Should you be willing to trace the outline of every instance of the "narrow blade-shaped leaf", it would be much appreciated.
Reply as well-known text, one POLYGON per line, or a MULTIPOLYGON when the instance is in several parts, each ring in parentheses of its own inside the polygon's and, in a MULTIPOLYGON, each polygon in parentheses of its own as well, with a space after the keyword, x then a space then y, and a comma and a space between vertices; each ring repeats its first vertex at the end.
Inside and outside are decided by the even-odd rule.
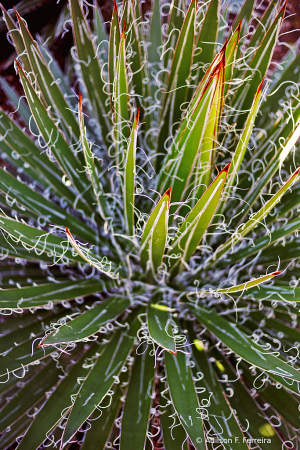
POLYGON ((124 207, 126 228, 129 236, 134 236, 134 200, 136 168, 136 152, 137 138, 139 115, 139 111, 133 124, 131 133, 127 147, 126 155, 125 160, 124 183, 124 207))
POLYGON ((109 118, 109 114, 108 97, 105 92, 105 82, 102 77, 100 64, 94 47, 90 29, 80 5, 79 0, 72 0, 70 3, 70 8, 72 17, 74 40, 76 47, 81 70, 87 93, 95 116, 101 129, 102 135, 105 142, 107 140, 107 136, 110 130, 111 126, 109 118))
POLYGON ((197 388, 198 396, 201 406, 205 409, 211 428, 208 428, 206 434, 206 440, 216 437, 222 442, 226 442, 229 450, 248 450, 248 446, 244 441, 242 432, 235 416, 226 399, 226 396, 222 388, 222 384, 218 380, 213 371, 212 367, 210 365, 205 351, 198 351, 196 346, 192 344, 192 348, 195 364, 194 373, 202 373, 202 380, 197 382, 197 388), (234 435, 234 444, 230 442, 234 435), (209 404, 207 404, 207 399, 210 398, 209 404))
POLYGON ((51 303, 58 303, 67 300, 71 300, 78 297, 83 297, 113 287, 111 280, 108 284, 104 284, 104 282, 90 279, 92 280, 70 281, 59 283, 51 283, 27 287, 1 290, 0 309, 25 309, 33 307, 42 307, 51 303))
POLYGON ((237 325, 229 322, 221 316, 211 310, 207 310, 199 307, 195 307, 191 305, 190 308, 202 324, 228 347, 237 354, 250 363, 262 369, 285 378, 289 378, 293 380, 300 381, 300 372, 288 364, 268 352, 252 341, 239 329, 237 325), (265 354, 269 355, 266 359, 265 354))
POLYGON ((180 352, 175 356, 165 351, 165 362, 171 398, 175 409, 182 425, 189 436, 193 444, 197 450, 203 450, 204 435, 201 416, 199 413, 200 407, 194 385, 189 365, 189 357, 184 353, 180 352))
POLYGON ((158 49, 162 47, 162 34, 157 24, 161 24, 160 0, 154 0, 152 4, 152 16, 150 28, 149 44, 148 53, 148 64, 154 65, 160 63, 160 58, 158 49))
MULTIPOLYGON (((300 228, 300 218, 298 218, 289 222, 281 227, 281 228, 267 234, 267 235, 255 240, 254 245, 241 249, 236 253, 232 254, 229 258, 227 258, 227 265, 229 260, 230 262, 234 262, 241 259, 246 258, 267 248, 273 246, 277 242, 282 239, 288 236, 296 231, 300 228)), ((278 247, 274 247, 275 250, 278 247)))
POLYGON ((21 33, 13 19, 11 17, 3 7, 1 3, 0 5, 2 10, 3 16, 3 18, 6 24, 14 43, 14 45, 18 55, 20 55, 21 60, 27 73, 29 73, 31 69, 30 63, 27 55, 25 49, 24 41, 23 41, 21 33))
POLYGON ((122 419, 121 432, 121 441, 120 450, 130 450, 133 448, 137 450, 143 450, 145 447, 148 425, 154 376, 153 359, 146 351, 141 355, 136 356, 135 363, 133 367, 130 381, 126 397, 125 405, 122 419))
POLYGON ((229 197, 236 178, 239 170, 243 161, 246 150, 251 136, 255 121, 256 116, 259 109, 263 81, 259 86, 246 122, 242 133, 240 137, 235 151, 232 160, 232 162, 229 169, 225 187, 226 191, 226 196, 223 201, 222 200, 218 209, 218 213, 222 213, 225 205, 229 197))
POLYGON ((90 249, 83 246, 74 239, 67 227, 66 232, 68 241, 80 257, 93 267, 94 267, 101 272, 105 273, 108 276, 115 279, 119 277, 119 275, 116 271, 117 268, 113 262, 108 260, 106 256, 102 257, 97 255, 90 251, 90 249))
POLYGON ((166 175, 162 189, 167 185, 172 185, 172 198, 173 202, 179 202, 186 194, 186 190, 189 185, 190 178, 195 167, 197 159, 201 150, 203 139, 213 105, 213 101, 217 92, 219 92, 220 82, 224 82, 219 77, 220 70, 222 70, 223 62, 221 61, 215 69, 203 89, 202 94, 200 91, 200 98, 194 108, 192 108, 192 114, 189 114, 184 129, 179 131, 171 158, 164 169, 166 175))
POLYGON ((58 261, 65 258, 65 261, 80 261, 80 257, 78 255, 74 256, 68 248, 69 247, 65 238, 62 238, 45 231, 39 230, 26 224, 0 214, 0 229, 4 230, 8 234, 12 241, 18 243, 20 242, 28 252, 32 252, 36 255, 43 261, 43 253, 47 253, 47 257, 51 256, 52 260, 58 261))
POLYGON ((171 188, 169 188, 162 197, 151 214, 145 226, 142 238, 140 252, 140 257, 141 263, 145 270, 150 269, 153 275, 155 275, 158 269, 161 264, 165 248, 167 236, 169 211, 170 206, 171 188))
POLYGON ((121 38, 121 34, 119 21, 118 14, 118 8, 115 0, 114 6, 110 28, 109 49, 109 82, 111 95, 113 93, 113 89, 115 76, 116 72, 119 50, 121 38))
POLYGON ((171 402, 169 402, 161 413, 160 417, 163 435, 164 450, 188 450, 187 434, 184 428, 178 418, 177 414, 174 409, 171 402))
POLYGON ((46 198, 29 187, 24 183, 15 178, 6 171, 0 168, 0 191, 3 191, 7 195, 12 197, 18 199, 18 204, 23 205, 27 210, 27 214, 32 217, 43 217, 46 223, 55 223, 56 225, 63 226, 68 225, 74 230, 75 234, 84 238, 95 244, 98 242, 95 239, 95 233, 87 226, 77 218, 66 212, 54 203, 50 202, 46 198))
POLYGON ((88 191, 86 191, 85 183, 81 175, 82 167, 74 155, 68 144, 59 130, 43 105, 33 87, 30 83, 25 74, 20 66, 18 66, 19 73, 26 96, 28 102, 36 123, 48 147, 53 154, 63 170, 65 175, 67 176, 77 190, 79 195, 83 195, 88 201, 87 207, 93 202, 88 191))
MULTIPOLYGON (((50 185, 54 192, 61 196, 64 196, 70 205, 73 205, 76 199, 76 195, 66 186, 70 183, 64 182, 64 174, 56 165, 51 162, 45 153, 41 152, 41 150, 29 137, 24 131, 20 129, 14 121, 0 108, 0 132, 1 134, 0 147, 3 151, 7 151, 8 155, 13 152, 19 153, 22 161, 31 168, 34 174, 33 178, 40 182, 43 185, 50 185), (7 148, 3 148, 3 144, 6 144, 7 148)), ((86 212, 90 211, 80 198, 78 201, 78 208, 82 208, 86 212)))
POLYGON ((33 73, 42 93, 44 101, 47 106, 51 106, 52 113, 58 118, 65 133, 72 142, 77 143, 79 136, 79 127, 74 115, 71 110, 69 105, 60 89, 59 85, 56 81, 47 64, 27 28, 22 18, 17 14, 18 22, 27 54, 33 73))
POLYGON ((112 297, 84 312, 73 320, 62 326, 49 335, 42 341, 41 345, 45 346, 60 343, 79 341, 85 339, 99 331, 102 326, 108 322, 114 319, 123 312, 126 308, 130 306, 130 300, 127 298, 116 296, 117 297, 112 297))
POLYGON ((192 58, 195 30, 196 0, 192 0, 191 2, 177 42, 168 79, 161 111, 160 126, 158 131, 157 146, 159 154, 157 157, 157 165, 156 170, 159 171, 164 155, 164 147, 165 141, 171 133, 172 125, 180 120, 181 112, 180 108, 186 97, 187 87, 187 81, 190 71, 192 58))
POLYGON ((225 82, 224 91, 224 96, 226 96, 228 92, 234 69, 235 61, 239 42, 241 29, 241 22, 240 22, 227 44, 225 54, 225 77, 224 84, 225 82))
POLYGON ((148 327, 151 338, 161 347, 166 350, 176 355, 176 347, 172 328, 174 325, 171 318, 170 311, 159 308, 159 305, 164 309, 164 305, 159 304, 159 300, 155 296, 149 304, 147 311, 147 315, 148 327))
POLYGON ((134 336, 129 336, 126 331, 119 330, 114 335, 99 356, 82 385, 77 395, 65 428, 63 436, 63 443, 69 442, 72 437, 76 432, 84 421, 88 418, 102 400, 118 376, 127 357, 131 349, 134 340, 134 336))
MULTIPOLYGON (((271 438, 272 445, 272 449, 277 450, 282 450, 282 441, 275 431, 273 431, 268 417, 262 415, 260 408, 255 400, 255 397, 251 396, 250 393, 245 390, 245 383, 238 382, 229 384, 235 394, 231 396, 230 401, 231 407, 235 410, 239 420, 239 424, 250 433, 252 439, 258 441, 264 442, 263 439, 267 436, 271 438)), ((230 380, 234 379, 233 377, 237 375, 235 371, 229 365, 227 360, 219 356, 218 360, 226 370, 226 374, 230 380)), ((214 364, 215 372, 215 376, 219 378, 219 371, 217 374, 217 363, 214 364)), ((265 447, 262 443, 261 448, 265 450, 268 444, 265 441, 265 447)), ((235 449, 238 443, 234 443, 233 449, 235 449)), ((274 388, 278 391, 280 389, 274 388)))
POLYGON ((238 285, 220 289, 215 290, 205 291, 202 293, 206 292, 213 295, 218 296, 221 294, 230 294, 239 292, 243 292, 254 287, 261 285, 261 284, 271 280, 272 279, 276 276, 280 275, 283 271, 277 271, 272 273, 246 282, 238 285))
POLYGON ((228 164, 219 174, 188 215, 181 226, 172 244, 172 248, 169 252, 171 257, 170 262, 173 273, 176 274, 178 271, 182 261, 187 262, 196 250, 200 242, 212 219, 221 196, 224 185, 230 166, 228 164), (179 254, 183 255, 179 258, 175 256, 179 254), (172 257, 174 254, 174 260, 172 257))
POLYGON ((216 89, 213 96, 211 108, 205 129, 202 140, 201 150, 195 164, 195 180, 197 184, 195 197, 199 200, 202 195, 207 185, 208 187, 212 169, 215 163, 215 148, 217 144, 217 138, 222 112, 222 108, 224 93, 225 60, 225 52, 224 57, 218 73, 216 89))
POLYGON ((129 117, 128 104, 128 85, 127 80, 126 57, 126 24, 125 24, 122 35, 118 56, 118 61, 116 69, 116 75, 114 81, 114 99, 115 121, 115 132, 116 154, 116 161, 118 168, 124 160, 126 141, 129 134, 128 121, 129 117))
POLYGON ((56 368, 56 362, 53 361, 43 369, 28 383, 23 387, 13 399, 1 409, 0 416, 0 432, 4 431, 8 427, 21 417, 38 402, 43 395, 52 388, 59 379, 59 375, 62 375, 61 369, 56 368))
POLYGON ((255 0, 245 0, 241 9, 235 19, 233 24, 232 25, 232 30, 233 30, 237 27, 239 23, 242 23, 243 29, 243 35, 246 31, 251 15, 253 11, 255 0))
MULTIPOLYGON (((149 86, 144 80, 149 78, 148 70, 147 57, 145 50, 145 39, 142 25, 141 27, 142 20, 142 16, 139 10, 139 2, 135 2, 134 0, 123 0, 122 23, 122 28, 126 22, 126 38, 129 43, 130 41, 131 51, 129 53, 130 59, 129 63, 131 67, 132 75, 132 83, 135 92, 137 105, 141 108, 141 115, 142 121, 144 116, 144 110, 148 107, 149 86)), ((147 126, 148 120, 145 125, 147 126)))
POLYGON ((193 64, 197 64, 200 68, 198 71, 198 75, 195 81, 195 84, 198 85, 204 74, 202 68, 211 63, 213 59, 217 40, 217 35, 219 23, 220 13, 220 6, 221 8, 220 0, 211 0, 208 5, 205 16, 202 22, 200 31, 197 38, 195 55, 193 59, 193 64))
MULTIPOLYGON (((248 205, 248 206, 242 219, 240 220, 244 220, 244 218, 248 213, 250 208, 254 203, 257 199, 263 189, 268 183, 275 174, 282 166, 284 162, 293 150, 299 139, 300 135, 300 120, 295 125, 296 127, 290 134, 287 138, 284 145, 281 144, 284 136, 279 136, 280 147, 279 148, 261 173, 256 173, 257 181, 248 192, 244 199, 244 204, 248 205)), ((289 124, 290 126, 294 124, 289 124)))
MULTIPOLYGON (((282 22, 286 7, 286 3, 285 3, 278 14, 258 49, 249 64, 249 69, 253 75, 251 81, 247 80, 247 82, 242 85, 238 91, 235 100, 236 107, 241 111, 246 111, 250 110, 253 99, 259 85, 265 76, 271 60, 282 22)), ((238 113, 237 128, 241 128, 246 118, 244 113, 238 113)), ((245 77, 247 77, 247 73, 246 71, 245 77)))
POLYGON ((213 256, 213 260, 216 261, 217 260, 232 248, 244 237, 259 223, 263 220, 281 199, 284 194, 294 183, 298 181, 300 168, 298 168, 292 175, 289 179, 276 194, 272 196, 270 200, 266 202, 264 206, 245 223, 240 227, 234 233, 229 240, 219 247, 213 256))
MULTIPOLYGON (((37 448, 46 440, 49 435, 49 431, 52 431, 57 423, 62 419, 62 410, 65 417, 72 404, 71 397, 77 394, 79 388, 78 379, 86 376, 87 369, 82 366, 83 361, 76 360, 77 364, 73 364, 71 370, 48 399, 45 405, 36 416, 32 424, 28 429, 19 446, 19 450, 27 450, 30 448, 37 448)), ((90 358, 94 356, 99 347, 92 346, 86 353, 82 352, 82 357, 90 358)))
POLYGON ((100 9, 96 3, 96 6, 94 12, 94 30, 96 31, 98 40, 98 48, 97 46, 98 53, 98 55, 100 51, 100 58, 103 59, 106 64, 108 61, 108 50, 109 46, 108 37, 103 17, 100 9))
POLYGON ((166 69, 170 69, 172 62, 172 53, 169 49, 174 49, 184 22, 185 17, 186 13, 186 4, 185 0, 172 0, 170 4, 168 26, 167 34, 168 38, 163 48, 163 65, 166 69))
POLYGON ((79 112, 80 136, 86 167, 87 176, 91 182, 95 196, 97 201, 99 213, 104 220, 106 220, 106 200, 105 202, 103 187, 100 181, 100 177, 94 160, 94 155, 91 149, 91 145, 88 140, 86 133, 86 129, 84 125, 84 118, 82 108, 82 97, 80 93, 79 112))

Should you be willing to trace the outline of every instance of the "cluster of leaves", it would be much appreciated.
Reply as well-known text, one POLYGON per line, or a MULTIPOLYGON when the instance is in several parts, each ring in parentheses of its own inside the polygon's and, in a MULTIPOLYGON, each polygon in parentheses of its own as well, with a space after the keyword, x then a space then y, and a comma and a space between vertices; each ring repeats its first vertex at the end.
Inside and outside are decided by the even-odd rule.
POLYGON ((70 0, 65 19, 72 23, 74 46, 68 72, 73 84, 52 57, 45 42, 33 39, 23 19, 17 14, 17 24, 3 8, 3 16, 17 53, 15 63, 26 97, 21 99, 3 79, 2 86, 17 110, 18 119, 1 109, 0 146, 3 164, 0 170, 1 327, 0 412, 0 447, 4 449, 17 442, 19 450, 69 448, 74 441, 84 449, 108 448, 135 449, 232 448, 246 450, 254 444, 265 449, 299 448, 299 353, 300 331, 298 323, 300 294, 297 258, 300 254, 298 204, 300 170, 295 150, 300 133, 298 46, 292 46, 273 72, 269 68, 287 6, 278 0, 271 0, 262 17, 257 17, 253 0, 246 0, 230 27, 231 3, 174 0, 170 3, 154 0, 150 14, 141 15, 139 1, 127 0, 114 6, 109 37, 98 6, 93 6, 93 19, 88 21, 88 3, 70 0))

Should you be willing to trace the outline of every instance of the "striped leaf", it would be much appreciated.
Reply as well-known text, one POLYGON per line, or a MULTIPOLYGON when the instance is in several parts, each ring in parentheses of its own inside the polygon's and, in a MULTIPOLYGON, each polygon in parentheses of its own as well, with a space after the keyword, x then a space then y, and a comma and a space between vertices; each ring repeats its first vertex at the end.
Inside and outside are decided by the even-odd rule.
POLYGON ((107 141, 107 136, 111 128, 111 124, 109 114, 109 110, 107 101, 108 97, 105 92, 105 82, 102 76, 100 64, 97 57, 88 23, 80 6, 79 0, 75 0, 69 3, 72 17, 74 41, 75 43, 83 79, 84 81, 84 87, 87 93, 91 106, 93 112, 101 129, 101 131, 104 141, 107 141))
POLYGON ((191 305, 191 309, 204 326, 234 352, 253 365, 271 373, 293 380, 300 381, 300 372, 272 354, 268 353, 268 358, 265 357, 265 351, 257 344, 252 341, 242 332, 240 330, 236 324, 230 323, 222 317, 211 310, 210 311, 199 307, 195 308, 191 305))
POLYGON ((137 139, 139 116, 139 110, 134 122, 132 128, 130 137, 128 142, 125 160, 124 181, 124 187, 123 191, 124 201, 125 219, 127 232, 129 236, 133 236, 135 227, 134 226, 134 218, 135 188, 136 166, 136 153, 137 139))
POLYGON ((232 248, 256 226, 262 221, 281 199, 284 194, 299 178, 299 174, 300 168, 298 168, 292 175, 289 179, 276 194, 272 196, 270 200, 266 202, 264 206, 245 223, 238 229, 234 233, 229 240, 219 247, 213 256, 213 260, 216 261, 217 260, 226 253, 232 248))
POLYGON ((114 334, 109 342, 104 348, 89 372, 85 380, 82 384, 75 398, 63 435, 63 441, 62 445, 69 442, 80 426, 90 415, 105 396, 110 388, 115 382, 130 351, 134 340, 134 336, 129 336, 126 331, 119 330, 114 334))
POLYGON ((120 46, 118 54, 118 61, 116 69, 116 75, 114 81, 114 99, 115 121, 115 131, 116 153, 116 162, 118 168, 123 162, 125 152, 126 140, 129 135, 128 118, 129 120, 128 100, 129 100, 127 79, 126 58, 126 23, 125 25, 122 34, 120 46))
POLYGON ((180 120, 181 112, 180 108, 186 97, 187 87, 187 79, 189 75, 191 65, 195 32, 196 0, 192 0, 183 24, 181 30, 175 49, 163 101, 161 110, 160 125, 158 132, 157 147, 159 154, 157 158, 157 163, 156 170, 159 171, 164 155, 164 150, 165 140, 169 137, 173 124, 180 120))
POLYGON ((169 188, 162 197, 151 214, 145 226, 141 242, 140 251, 140 260, 144 270, 149 270, 154 275, 155 275, 162 262, 164 252, 167 238, 169 212, 170 204, 171 188, 169 188))
POLYGON ((138 449, 143 450, 145 447, 149 418, 154 375, 153 360, 146 351, 141 355, 136 357, 135 363, 133 367, 129 385, 126 396, 126 400, 122 420, 120 449, 123 450, 138 449))
POLYGON ((165 305, 161 305, 156 297, 154 297, 149 304, 147 311, 147 318, 149 333, 151 337, 159 346, 168 351, 176 355, 176 347, 173 332, 170 312, 170 308, 166 307, 165 305))
POLYGON ((197 450, 203 450, 204 435, 203 432, 202 420, 198 412, 200 407, 194 385, 189 365, 189 356, 181 352, 179 352, 176 357, 165 351, 165 362, 169 385, 170 393, 173 405, 176 411, 182 425, 189 436, 193 444, 197 450))
POLYGON ((112 297, 88 310, 84 312, 73 320, 62 326, 49 335, 42 341, 41 345, 45 346, 54 344, 78 341, 85 339, 99 331, 103 325, 114 319, 123 312, 126 308, 130 306, 130 299, 117 296, 116 297, 112 297))
POLYGON ((177 274, 184 261, 187 262, 196 250, 200 242, 212 219, 222 193, 224 185, 230 166, 228 164, 220 173, 209 187, 183 222, 172 243, 172 249, 169 250, 171 269, 173 274, 177 274), (181 255, 179 259, 177 254, 181 255))

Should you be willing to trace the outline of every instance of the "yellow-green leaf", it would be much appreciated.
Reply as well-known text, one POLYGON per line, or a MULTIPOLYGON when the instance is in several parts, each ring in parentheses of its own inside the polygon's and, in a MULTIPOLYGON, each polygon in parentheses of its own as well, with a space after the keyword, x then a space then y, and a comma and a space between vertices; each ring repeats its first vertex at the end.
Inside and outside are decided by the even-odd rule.
POLYGON ((213 216, 221 195, 230 165, 227 165, 220 173, 206 191, 185 219, 174 239, 174 243, 172 243, 172 248, 169 252, 170 258, 171 269, 174 275, 178 272, 182 262, 187 262, 196 250, 213 216))
POLYGON ((222 245, 216 251, 213 256, 213 260, 216 261, 217 260, 226 253, 232 248, 256 226, 262 221, 281 199, 283 195, 295 182, 299 180, 299 176, 300 168, 298 168, 276 194, 272 196, 270 200, 266 202, 264 206, 256 213, 245 223, 244 223, 238 228, 235 231, 230 238, 222 245))
POLYGON ((134 191, 135 187, 136 161, 136 152, 137 136, 139 116, 139 111, 134 121, 130 137, 127 148, 125 162, 124 185, 124 194, 123 192, 124 199, 125 221, 128 234, 131 237, 134 233, 134 191))
POLYGON ((169 188, 162 197, 151 214, 145 226, 142 238, 140 252, 140 259, 144 270, 149 270, 154 275, 156 274, 157 270, 161 264, 165 248, 167 236, 169 211, 170 205, 171 188, 169 188))

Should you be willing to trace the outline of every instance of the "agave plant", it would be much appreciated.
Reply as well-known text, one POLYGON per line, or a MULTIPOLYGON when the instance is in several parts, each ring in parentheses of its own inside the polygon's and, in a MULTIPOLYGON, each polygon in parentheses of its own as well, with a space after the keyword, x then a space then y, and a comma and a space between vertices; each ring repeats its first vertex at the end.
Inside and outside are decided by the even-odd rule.
POLYGON ((15 63, 26 97, 21 99, 4 79, 2 85, 18 111, 13 116, 1 109, 0 232, 2 285, 0 295, 1 321, 1 372, 0 449, 18 445, 19 450, 46 448, 119 449, 202 449, 299 448, 299 361, 300 331, 298 321, 300 240, 298 236, 300 179, 296 147, 300 132, 298 45, 291 46, 280 63, 271 62, 287 6, 278 0, 271 0, 263 15, 259 16, 253 0, 246 0, 233 21, 232 2, 174 0, 171 4, 154 0, 150 11, 142 16, 139 1, 127 0, 114 4, 109 37, 98 6, 70 0, 69 11, 74 40, 68 74, 63 73, 42 40, 35 41, 18 13, 17 24, 3 8, 9 37, 17 52, 15 63))

